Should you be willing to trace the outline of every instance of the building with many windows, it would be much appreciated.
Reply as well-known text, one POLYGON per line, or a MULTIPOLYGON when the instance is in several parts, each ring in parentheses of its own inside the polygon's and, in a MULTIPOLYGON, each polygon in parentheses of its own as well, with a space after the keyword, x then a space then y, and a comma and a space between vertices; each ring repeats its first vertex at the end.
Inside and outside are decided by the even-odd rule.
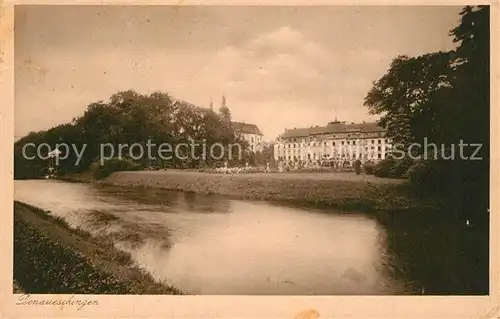
POLYGON ((333 165, 339 165, 352 164, 353 160, 360 159, 363 163, 370 161, 376 162, 385 158, 391 148, 391 143, 390 139, 386 137, 386 130, 378 126, 377 123, 352 123, 348 124, 344 122, 335 121, 329 123, 325 126, 315 126, 307 128, 302 128, 286 129, 284 133, 280 135, 274 147, 274 154, 275 160, 280 161, 286 164, 302 163, 307 164, 322 164, 329 163, 333 165))
POLYGON ((249 146, 249 150, 253 152, 262 152, 263 148, 263 135, 257 125, 253 124, 238 122, 231 122, 231 124, 236 136, 248 142, 249 146))
MULTIPOLYGON (((262 152, 264 147, 263 140, 263 135, 257 125, 248 123, 232 121, 231 125, 236 137, 248 142, 248 150, 254 152, 262 152)), ((225 108, 229 111, 226 100, 225 94, 223 94, 221 101, 221 109, 225 108)), ((213 104, 210 100, 210 109, 213 110, 213 104)))

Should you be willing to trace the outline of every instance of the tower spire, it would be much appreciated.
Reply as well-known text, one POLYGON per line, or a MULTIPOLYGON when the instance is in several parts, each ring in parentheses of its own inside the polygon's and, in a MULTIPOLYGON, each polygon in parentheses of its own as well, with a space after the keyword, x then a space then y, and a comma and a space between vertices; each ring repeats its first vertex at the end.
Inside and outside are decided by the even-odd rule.
POLYGON ((222 96, 221 107, 226 107, 226 97, 224 92, 222 96))
POLYGON ((211 111, 213 111, 213 102, 212 98, 210 98, 210 102, 209 106, 211 111))

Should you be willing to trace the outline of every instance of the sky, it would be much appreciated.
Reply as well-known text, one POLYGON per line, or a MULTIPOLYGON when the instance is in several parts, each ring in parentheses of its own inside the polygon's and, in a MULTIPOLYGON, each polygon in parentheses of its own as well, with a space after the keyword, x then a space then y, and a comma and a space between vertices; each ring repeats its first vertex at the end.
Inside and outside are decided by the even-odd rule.
POLYGON ((19 138, 32 131, 44 130, 70 121, 84 112, 88 104, 101 100, 106 101, 115 92, 131 89, 145 94, 157 91, 167 92, 175 97, 207 108, 212 99, 216 109, 220 106, 221 96, 225 95, 234 120, 258 125, 267 140, 271 140, 288 128, 324 125, 335 119, 351 122, 374 121, 379 117, 368 114, 363 102, 374 81, 383 76, 393 58, 403 54, 410 56, 451 49, 456 46, 448 32, 458 24, 461 7, 453 6, 175 6, 15 6, 15 139, 19 138))

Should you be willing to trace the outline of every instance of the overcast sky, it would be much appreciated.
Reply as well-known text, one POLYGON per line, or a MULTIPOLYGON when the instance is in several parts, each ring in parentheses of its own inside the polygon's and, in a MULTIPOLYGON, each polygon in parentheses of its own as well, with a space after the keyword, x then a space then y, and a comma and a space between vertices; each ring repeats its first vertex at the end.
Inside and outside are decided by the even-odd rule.
POLYGON ((174 96, 201 106, 208 106, 212 98, 217 109, 224 91, 234 120, 257 124, 267 139, 273 139, 286 128, 323 125, 335 118, 352 122, 374 120, 363 106, 363 100, 373 82, 384 74, 393 58, 400 54, 414 55, 455 48, 448 31, 458 24, 460 6, 437 7, 312 6, 308 7, 244 7, 208 6, 164 7, 72 6, 29 7, 16 6, 15 25, 15 137, 20 137, 31 131, 45 129, 67 122, 82 114, 89 103, 108 99, 110 95, 120 90, 133 89, 143 94, 158 90, 168 92, 174 96))

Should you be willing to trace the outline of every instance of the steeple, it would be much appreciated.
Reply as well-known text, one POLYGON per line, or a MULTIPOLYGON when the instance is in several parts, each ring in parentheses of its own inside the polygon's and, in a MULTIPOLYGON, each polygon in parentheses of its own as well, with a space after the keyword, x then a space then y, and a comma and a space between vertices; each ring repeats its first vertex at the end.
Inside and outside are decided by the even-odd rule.
POLYGON ((224 92, 222 96, 221 107, 226 107, 226 99, 225 94, 224 92))
POLYGON ((213 102, 212 98, 210 98, 210 102, 209 107, 212 112, 213 110, 213 102))
POLYGON ((332 123, 341 123, 338 121, 337 114, 337 106, 335 106, 335 121, 332 123))

